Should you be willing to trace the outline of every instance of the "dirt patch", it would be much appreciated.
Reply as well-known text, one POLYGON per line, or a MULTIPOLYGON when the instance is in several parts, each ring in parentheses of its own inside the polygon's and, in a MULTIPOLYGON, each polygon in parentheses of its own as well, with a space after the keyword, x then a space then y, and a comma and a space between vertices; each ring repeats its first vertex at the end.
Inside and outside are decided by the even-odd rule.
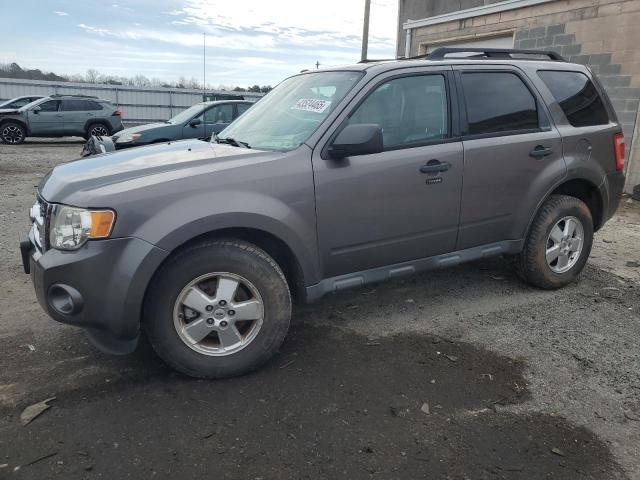
POLYGON ((529 396, 521 363, 465 344, 417 334, 402 334, 375 340, 342 330, 298 325, 290 334, 281 352, 266 368, 249 376, 220 382, 194 381, 170 372, 145 353, 136 355, 137 366, 114 383, 66 392, 51 409, 27 427, 19 426, 15 411, 6 412, 0 428, 0 459, 10 470, 48 455, 52 456, 17 470, 12 477, 25 479, 105 477, 110 478, 196 478, 206 471, 216 472, 218 478, 232 479, 439 478, 525 478, 602 479, 622 477, 607 448, 588 431, 572 426, 562 418, 544 415, 516 415, 502 411, 503 405, 525 400, 529 396))

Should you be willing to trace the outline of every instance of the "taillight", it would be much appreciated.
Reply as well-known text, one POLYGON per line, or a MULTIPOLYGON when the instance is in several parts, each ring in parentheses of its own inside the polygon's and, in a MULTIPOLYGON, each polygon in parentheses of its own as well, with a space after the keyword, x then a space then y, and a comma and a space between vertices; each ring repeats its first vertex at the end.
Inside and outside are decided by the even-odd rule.
POLYGON ((122 116, 122 112, 118 110, 117 110, 112 113, 112 116, 122 116))
POLYGON ((615 166, 616 170, 620 171, 624 169, 625 154, 625 150, 624 133, 618 133, 614 135, 613 139, 614 141, 614 148, 615 166))

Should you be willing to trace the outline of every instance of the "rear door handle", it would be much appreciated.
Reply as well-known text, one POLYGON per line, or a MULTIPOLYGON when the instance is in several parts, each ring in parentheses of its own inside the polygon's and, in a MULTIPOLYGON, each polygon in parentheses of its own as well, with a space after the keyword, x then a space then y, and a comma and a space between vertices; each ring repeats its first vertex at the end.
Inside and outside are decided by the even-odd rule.
POLYGON ((535 158, 542 158, 551 155, 553 152, 552 148, 548 147, 545 147, 541 145, 537 145, 529 154, 529 156, 535 158))
POLYGON ((450 169, 451 164, 447 162, 441 162, 435 159, 430 161, 421 167, 420 168, 420 172, 426 174, 431 173, 435 173, 444 172, 450 169))

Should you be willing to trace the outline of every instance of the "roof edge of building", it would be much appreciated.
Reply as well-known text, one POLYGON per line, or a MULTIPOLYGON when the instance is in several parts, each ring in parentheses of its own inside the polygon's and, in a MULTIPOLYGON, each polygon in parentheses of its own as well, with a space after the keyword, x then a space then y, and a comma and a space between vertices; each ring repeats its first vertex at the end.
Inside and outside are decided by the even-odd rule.
POLYGON ((448 13, 418 20, 407 20, 403 25, 403 30, 408 30, 421 27, 434 25, 486 15, 527 7, 550 2, 556 0, 505 0, 503 1, 448 13))

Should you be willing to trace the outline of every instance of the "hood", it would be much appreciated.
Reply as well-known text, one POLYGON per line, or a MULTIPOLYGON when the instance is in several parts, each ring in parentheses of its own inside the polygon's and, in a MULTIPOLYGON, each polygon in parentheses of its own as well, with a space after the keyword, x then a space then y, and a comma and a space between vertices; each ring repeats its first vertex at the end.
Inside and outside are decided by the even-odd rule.
POLYGON ((212 144, 198 140, 180 141, 135 148, 84 158, 57 166, 44 178, 39 188, 40 195, 48 202, 61 203, 82 207, 106 207, 99 201, 106 196, 115 196, 130 189, 206 174, 223 169, 234 168, 282 155, 276 152, 246 149, 223 144, 212 144))
POLYGON ((4 108, 0 108, 0 115, 4 115, 15 114, 19 112, 19 110, 14 108, 8 109, 4 108))
POLYGON ((136 126, 124 129, 120 131, 113 136, 119 137, 125 134, 140 133, 145 132, 151 130, 167 128, 172 128, 176 125, 160 122, 156 123, 153 123, 136 126))

